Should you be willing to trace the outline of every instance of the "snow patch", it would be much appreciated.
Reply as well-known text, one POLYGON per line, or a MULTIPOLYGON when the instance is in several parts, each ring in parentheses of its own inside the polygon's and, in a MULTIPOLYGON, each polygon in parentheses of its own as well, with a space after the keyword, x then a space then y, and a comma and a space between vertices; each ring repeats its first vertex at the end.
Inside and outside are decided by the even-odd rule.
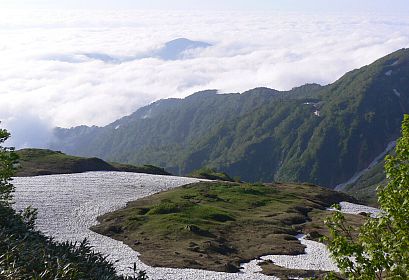
POLYGON ((120 125, 117 125, 114 129, 116 130, 120 128, 120 125))
POLYGON ((386 77, 387 76, 391 76, 393 72, 392 70, 387 70, 389 71, 385 72, 386 77))
POLYGON ((152 113, 152 109, 149 109, 145 115, 141 117, 143 118, 141 119, 146 119, 151 118, 152 113))
POLYGON ((38 210, 38 218, 36 222, 37 229, 59 241, 81 241, 86 237, 94 249, 108 256, 108 260, 113 261, 119 274, 129 275, 133 272, 129 269, 135 261, 138 270, 145 270, 150 279, 185 280, 197 279, 202 280, 253 280, 277 280, 278 278, 271 276, 237 273, 226 273, 192 269, 154 268, 143 263, 139 258, 140 254, 121 242, 93 232, 88 229, 97 223, 97 217, 106 213, 125 207, 127 202, 131 201, 186 184, 200 181, 196 179, 171 176, 166 176, 119 172, 87 172, 89 173, 54 175, 21 178, 15 178, 13 182, 16 188, 14 196, 15 201, 14 208, 19 210, 31 205, 38 210))
POLYGON ((338 271, 337 266, 333 263, 326 245, 318 242, 306 239, 306 235, 301 234, 296 236, 300 243, 306 246, 305 254, 298 255, 294 256, 288 255, 276 255, 264 256, 260 258, 263 260, 269 260, 273 261, 276 265, 292 269, 314 270, 329 271, 338 271))
POLYGON ((314 241, 306 239, 307 236, 303 234, 300 234, 295 237, 300 241, 300 243, 306 246, 305 253, 298 255, 269 255, 260 257, 260 259, 250 261, 249 263, 242 264, 242 271, 245 273, 253 273, 257 274, 261 269, 258 263, 268 260, 272 261, 276 265, 290 269, 314 270, 329 271, 339 271, 337 267, 333 262, 330 256, 330 254, 327 248, 324 244, 314 241))
POLYGON ((314 107, 318 107, 316 106, 320 103, 312 102, 306 102, 302 104, 305 105, 313 105, 314 107))
POLYGON ((402 96, 401 95, 399 91, 395 89, 393 89, 394 94, 398 97, 402 96))
POLYGON ((306 102, 302 104, 305 105, 311 105, 315 108, 314 115, 319 117, 320 115, 320 111, 318 109, 318 105, 319 103, 310 102, 306 102))
POLYGON ((398 59, 394 61, 390 66, 395 66, 399 63, 399 59, 398 59))
MULTIPOLYGON (((265 260, 271 260, 277 265, 293 269, 337 271, 337 268, 331 260, 329 253, 325 245, 315 241, 307 240, 305 235, 296 236, 302 244, 306 246, 305 253, 297 256, 281 255, 269 255, 242 265, 241 273, 226 273, 192 269, 154 268, 142 263, 139 258, 140 254, 121 242, 92 232, 89 228, 97 223, 96 218, 101 215, 122 208, 128 202, 189 183, 197 182, 200 180, 189 178, 120 172, 87 172, 87 173, 15 178, 13 182, 16 188, 14 196, 16 202, 13 206, 17 211, 31 205, 38 210, 37 229, 59 241, 81 241, 87 237, 94 249, 109 256, 107 260, 114 261, 118 272, 127 275, 132 274, 129 268, 135 262, 138 270, 145 270, 151 279, 188 280, 192 279, 227 280, 276 280, 278 277, 262 275, 258 263, 265 260)), ((372 212, 374 208, 342 202, 341 207, 344 212, 349 213, 372 212)))
MULTIPOLYGON (((357 215, 361 213, 365 213, 370 214, 371 217, 377 217, 381 211, 380 210, 376 208, 358 204, 356 204, 348 202, 340 202, 341 209, 340 213, 341 212, 345 214, 352 214, 357 215)), ((329 208, 326 210, 333 211, 337 211, 333 208, 329 208)))

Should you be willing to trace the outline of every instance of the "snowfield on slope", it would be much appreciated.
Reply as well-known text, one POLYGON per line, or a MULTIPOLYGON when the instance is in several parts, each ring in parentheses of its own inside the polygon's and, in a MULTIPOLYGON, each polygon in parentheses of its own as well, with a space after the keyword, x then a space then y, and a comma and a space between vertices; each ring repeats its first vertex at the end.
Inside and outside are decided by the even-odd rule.
MULTIPOLYGON (((373 207, 352 203, 348 202, 340 202, 341 212, 345 214, 351 214, 358 215, 361 213, 365 213, 370 214, 371 217, 376 217, 382 212, 378 209, 373 207)), ((333 208, 329 208, 326 210, 333 211, 337 211, 333 208)))
MULTIPOLYGON (((224 273, 192 269, 154 268, 146 265, 139 260, 139 253, 121 242, 93 232, 88 229, 97 223, 96 218, 101 215, 124 207, 128 202, 179 186, 200 181, 198 179, 178 177, 118 172, 90 172, 86 173, 15 178, 13 182, 16 188, 14 208, 22 209, 30 205, 38 209, 37 229, 59 241, 81 241, 87 237, 94 249, 109 256, 109 260, 116 261, 117 272, 124 274, 131 274, 131 267, 135 262, 138 270, 145 270, 151 279, 185 280, 189 279, 239 279, 270 279, 274 280, 278 278, 257 273, 259 269, 256 261, 247 264, 241 273, 224 273)), ((306 254, 295 256, 267 256, 279 265, 290 268, 316 269, 318 265, 322 270, 335 270, 334 266, 329 259, 328 252, 323 244, 306 240, 300 236, 300 241, 307 246, 306 254)))
POLYGON ((116 267, 119 274, 131 274, 131 268, 135 262, 138 270, 145 270, 151 279, 181 280, 202 279, 217 280, 221 279, 232 280, 250 279, 274 280, 279 278, 259 275, 255 278, 253 274, 232 274, 192 269, 154 268, 146 265, 139 260, 139 253, 133 250, 128 246, 119 241, 92 232, 89 228, 97 223, 97 217, 106 213, 125 207, 126 203, 146 196, 190 183, 198 182, 198 179, 168 176, 118 172, 89 172, 77 174, 53 175, 33 177, 19 177, 14 179, 13 184, 17 187, 14 195, 15 201, 14 208, 19 210, 31 205, 38 210, 37 229, 59 241, 81 241, 86 237, 95 250, 107 255, 111 261, 116 261, 116 267))
POLYGON ((254 260, 248 263, 242 264, 243 272, 248 273, 257 273, 261 271, 259 264, 264 261, 268 260, 272 261, 275 265, 292 269, 312 270, 331 271, 338 271, 337 266, 333 262, 330 257, 329 252, 324 244, 314 241, 306 239, 306 235, 300 234, 296 236, 302 245, 306 245, 305 254, 297 255, 268 255, 260 257, 260 259, 254 260))

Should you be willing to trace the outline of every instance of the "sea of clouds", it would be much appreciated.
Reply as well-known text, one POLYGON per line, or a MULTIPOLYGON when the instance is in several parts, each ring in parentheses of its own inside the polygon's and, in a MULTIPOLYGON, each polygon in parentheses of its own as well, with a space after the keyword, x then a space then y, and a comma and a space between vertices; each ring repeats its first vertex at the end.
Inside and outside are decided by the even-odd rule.
POLYGON ((0 10, 0 114, 1 126, 10 129, 14 139, 8 144, 20 147, 32 146, 39 147, 44 146, 51 136, 50 130, 55 126, 68 127, 84 124, 89 125, 105 125, 155 100, 170 97, 183 97, 203 89, 218 89, 222 92, 240 92, 256 87, 263 86, 284 90, 306 83, 316 82, 322 84, 331 83, 348 71, 365 65, 395 50, 409 46, 409 17, 373 15, 323 15, 270 12, 247 12, 129 11, 34 10, 28 11, 0 10), (167 42, 181 37, 213 44, 209 48, 198 50, 190 54, 188 59, 164 60, 148 55, 160 49, 167 42))

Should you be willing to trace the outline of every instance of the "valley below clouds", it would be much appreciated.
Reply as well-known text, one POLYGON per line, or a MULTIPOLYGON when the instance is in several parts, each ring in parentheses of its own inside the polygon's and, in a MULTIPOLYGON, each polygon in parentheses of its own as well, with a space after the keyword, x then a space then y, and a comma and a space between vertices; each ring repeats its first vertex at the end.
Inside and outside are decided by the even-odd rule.
POLYGON ((171 97, 184 97, 203 89, 217 89, 221 92, 242 92, 251 88, 263 86, 281 90, 287 90, 302 84, 315 82, 322 84, 331 83, 348 71, 370 63, 379 58, 400 48, 409 47, 409 19, 403 17, 374 15, 368 16, 325 16, 291 13, 267 12, 229 12, 125 11, 105 11, 1 10, 0 15, 0 119, 15 137, 10 144, 20 147, 29 146, 41 147, 52 137, 51 130, 54 126, 69 127, 79 125, 104 125, 133 112, 138 108, 159 99, 171 97), (184 38, 209 44, 205 47, 190 49, 177 59, 166 59, 158 55, 166 43, 178 38, 184 38))

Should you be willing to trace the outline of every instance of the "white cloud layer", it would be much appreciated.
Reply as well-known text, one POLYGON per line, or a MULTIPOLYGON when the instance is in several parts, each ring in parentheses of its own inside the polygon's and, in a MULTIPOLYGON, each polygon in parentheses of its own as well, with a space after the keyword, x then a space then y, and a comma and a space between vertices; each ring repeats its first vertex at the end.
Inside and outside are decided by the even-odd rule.
POLYGON ((409 47, 409 18, 395 18, 391 16, 330 16, 281 13, 241 12, 218 12, 100 11, 12 11, 2 10, 0 15, 0 118, 16 137, 14 143, 18 146, 41 146, 50 128, 54 126, 68 127, 82 124, 93 125, 104 125, 133 112, 139 107, 161 98, 174 97, 183 97, 202 89, 218 89, 224 92, 241 92, 255 87, 262 86, 283 90, 309 82, 331 83, 348 71, 370 63, 376 59, 400 48, 409 47), (157 58, 148 58, 131 60, 120 63, 113 63, 91 58, 88 54, 117 58, 132 57, 142 57, 160 48, 164 43, 180 37, 211 43, 212 47, 196 52, 190 59, 164 61, 157 58))

